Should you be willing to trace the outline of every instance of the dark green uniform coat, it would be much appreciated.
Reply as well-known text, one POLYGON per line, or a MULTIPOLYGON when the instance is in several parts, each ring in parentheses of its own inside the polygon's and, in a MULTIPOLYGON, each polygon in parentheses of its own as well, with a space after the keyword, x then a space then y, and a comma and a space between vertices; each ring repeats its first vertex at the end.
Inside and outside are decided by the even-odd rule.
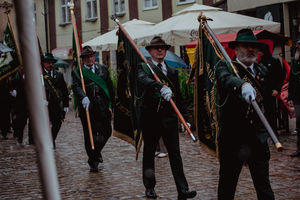
POLYGON ((106 83, 109 94, 109 98, 105 93, 103 89, 99 87, 96 83, 84 76, 86 95, 83 91, 79 74, 79 68, 76 68, 72 73, 72 89, 78 103, 78 108, 79 114, 83 128, 84 134, 85 147, 87 154, 89 158, 89 164, 97 162, 102 149, 111 135, 112 131, 111 122, 111 112, 109 109, 109 101, 113 105, 115 96, 113 86, 106 66, 98 64, 95 64, 95 74, 103 79, 106 83), (82 99, 87 96, 90 100, 89 111, 93 136, 95 146, 95 150, 91 149, 88 127, 85 110, 82 105, 82 99))
MULTIPOLYGON (((234 62, 239 72, 240 78, 235 75, 225 62, 220 62, 216 69, 216 76, 221 98, 221 101, 227 101, 220 111, 220 130, 218 143, 220 163, 220 173, 218 193, 218 199, 228 200, 233 199, 240 172, 244 163, 248 164, 257 193, 258 199, 264 200, 271 199, 275 199, 270 185, 269 178, 269 164, 270 154, 267 142, 268 135, 258 116, 252 108, 241 96, 241 87, 246 81, 241 78, 251 76, 251 74, 238 63, 234 62)), ((262 96, 257 95, 257 101, 260 106, 263 107, 264 85, 268 72, 266 68, 255 63, 254 68, 256 75, 255 79, 262 85, 262 88, 258 87, 262 96)))
MULTIPOLYGON (((184 174, 181 156, 180 154, 178 130, 178 121, 177 116, 170 104, 161 97, 160 90, 163 85, 161 82, 157 82, 143 63, 138 66, 137 79, 139 87, 144 93, 142 107, 142 115, 141 119, 144 144, 143 159, 143 183, 146 188, 154 188, 156 183, 154 164, 155 151, 160 138, 161 136, 167 149, 170 161, 171 168, 178 192, 179 195, 182 190, 188 190, 188 184, 184 174)), ((167 69, 167 76, 164 76, 161 70, 150 61, 150 66, 156 73, 164 84, 171 88, 173 95, 172 99, 173 99, 180 110, 183 111, 183 101, 179 89, 178 72, 177 70, 166 65, 167 69)))
POLYGON ((69 107, 69 98, 67 86, 62 73, 56 70, 53 70, 47 73, 44 69, 43 71, 44 81, 46 93, 46 98, 48 102, 48 107, 49 117, 52 125, 51 129, 53 140, 54 142, 56 138, 61 126, 63 120, 65 116, 65 113, 63 109, 65 107, 69 107))

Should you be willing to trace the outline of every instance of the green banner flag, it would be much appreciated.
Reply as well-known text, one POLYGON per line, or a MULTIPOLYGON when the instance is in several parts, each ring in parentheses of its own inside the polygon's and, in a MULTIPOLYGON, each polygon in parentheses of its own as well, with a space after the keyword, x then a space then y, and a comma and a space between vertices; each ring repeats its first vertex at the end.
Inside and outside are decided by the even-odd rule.
POLYGON ((140 122, 141 93, 137 88, 136 78, 137 68, 137 64, 141 62, 141 60, 139 56, 133 48, 123 32, 119 29, 118 45, 117 52, 117 92, 116 105, 114 111, 114 136, 124 140, 135 146, 136 150, 136 159, 138 159, 138 155, 142 142, 142 136, 141 131, 140 122))
POLYGON ((4 34, 4 44, 12 49, 14 51, 12 51, 5 53, 2 54, 0 60, 0 80, 3 79, 11 74, 15 72, 21 67, 21 63, 18 55, 16 46, 12 31, 10 28, 9 24, 7 24, 4 34))
MULTIPOLYGON (((77 50, 74 32, 72 34, 72 50, 73 60, 72 69, 75 70, 77 68, 79 68, 79 65, 77 57, 77 52, 76 48, 77 50)), ((75 96, 73 94, 73 105, 75 110, 77 110, 78 101, 77 100, 75 96)), ((78 33, 79 48, 81 52, 82 50, 82 46, 79 35, 78 33)), ((80 55, 79 56, 80 58, 80 55)), ((80 80, 80 77, 79 78, 80 80)), ((76 113, 77 115, 77 112, 76 113)))
POLYGON ((199 60, 200 62, 198 66, 199 68, 197 75, 196 88, 197 101, 196 112, 197 126, 198 124, 197 131, 200 142, 210 149, 216 152, 217 140, 217 136, 219 129, 219 114, 218 93, 216 84, 215 71, 215 67, 219 60, 223 58, 218 52, 216 47, 212 39, 210 38, 205 30, 202 30, 202 32, 199 44, 203 46, 199 48, 199 60))

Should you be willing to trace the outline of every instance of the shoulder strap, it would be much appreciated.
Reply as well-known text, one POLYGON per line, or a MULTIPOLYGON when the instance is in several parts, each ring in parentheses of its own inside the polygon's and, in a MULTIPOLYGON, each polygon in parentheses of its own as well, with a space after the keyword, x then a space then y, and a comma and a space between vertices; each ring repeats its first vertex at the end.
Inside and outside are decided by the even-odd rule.
POLYGON ((52 81, 52 79, 48 74, 44 74, 43 76, 45 81, 45 85, 49 90, 50 92, 57 101, 58 102, 60 101, 61 97, 59 93, 55 87, 52 81))
MULTIPOLYGON (((108 98, 109 100, 109 106, 111 109, 112 105, 112 104, 110 96, 106 82, 99 76, 98 76, 90 70, 85 68, 86 67, 81 67, 82 71, 83 77, 85 77, 91 81, 97 84, 104 92, 108 98)), ((78 66, 74 71, 74 73, 79 80, 80 80, 80 77, 78 73, 79 69, 78 66)))

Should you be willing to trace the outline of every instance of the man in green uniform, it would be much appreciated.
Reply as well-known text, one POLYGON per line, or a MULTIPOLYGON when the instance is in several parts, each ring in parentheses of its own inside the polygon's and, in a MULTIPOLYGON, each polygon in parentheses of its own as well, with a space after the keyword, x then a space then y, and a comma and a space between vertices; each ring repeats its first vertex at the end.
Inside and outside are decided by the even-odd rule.
POLYGON ((54 63, 57 61, 51 53, 47 53, 42 56, 42 60, 43 74, 46 93, 46 103, 48 107, 49 117, 52 126, 51 127, 52 136, 54 149, 56 148, 55 141, 64 119, 65 115, 68 111, 69 103, 69 98, 66 83, 64 79, 63 74, 54 68, 54 63))
POLYGON ((188 198, 192 198, 196 196, 196 191, 189 191, 188 184, 184 174, 182 161, 180 153, 178 130, 178 120, 176 114, 169 101, 172 96, 180 110, 183 111, 183 101, 180 92, 178 78, 178 71, 174 68, 168 66, 164 60, 167 49, 171 46, 164 43, 166 42, 157 36, 152 39, 150 43, 146 48, 151 56, 149 63, 152 69, 158 76, 162 82, 156 81, 150 71, 144 63, 138 66, 137 80, 141 90, 144 91, 141 122, 144 143, 143 160, 143 182, 146 189, 145 193, 148 198, 156 199, 157 197, 154 189, 156 182, 154 164, 155 151, 160 138, 162 138, 168 152, 170 163, 178 194, 178 199, 183 200, 188 198))
POLYGON ((78 103, 79 116, 83 127, 85 147, 88 157, 88 163, 90 167, 90 172, 98 172, 98 168, 99 162, 103 162, 101 152, 112 133, 111 121, 112 115, 112 107, 114 103, 114 91, 107 67, 100 64, 95 64, 95 58, 96 54, 90 46, 84 46, 81 56, 83 63, 82 72, 85 84, 86 94, 82 89, 80 73, 78 66, 72 73, 72 89, 78 103), (89 135, 88 124, 86 114, 86 110, 88 110, 90 115, 90 119, 95 149, 92 150, 89 135))
POLYGON ((217 82, 221 99, 225 104, 220 110, 220 131, 218 141, 220 164, 219 176, 218 197, 219 200, 223 199, 226 200, 234 199, 235 192, 240 172, 244 164, 248 165, 257 195, 257 199, 266 200, 274 199, 274 195, 269 180, 269 164, 270 154, 267 141, 268 137, 268 133, 261 122, 258 116, 251 106, 251 100, 255 99, 263 111, 264 104, 265 88, 265 83, 268 73, 266 68, 257 64, 256 61, 258 50, 262 49, 264 44, 258 42, 251 29, 241 29, 238 33, 235 41, 229 42, 229 47, 235 50, 236 57, 233 63, 240 77, 235 75, 229 63, 222 61, 216 66, 216 74, 217 82))

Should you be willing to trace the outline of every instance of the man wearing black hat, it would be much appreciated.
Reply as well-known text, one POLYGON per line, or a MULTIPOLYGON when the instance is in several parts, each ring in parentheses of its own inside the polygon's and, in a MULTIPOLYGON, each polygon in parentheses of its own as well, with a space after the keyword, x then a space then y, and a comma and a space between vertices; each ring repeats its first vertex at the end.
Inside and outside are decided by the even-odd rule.
POLYGON ((289 83, 288 96, 289 103, 290 105, 294 105, 296 114, 296 122, 297 142, 297 149, 292 155, 291 153, 291 157, 300 157, 300 40, 298 40, 296 44, 296 49, 292 63, 291 67, 289 83))
POLYGON ((112 131, 111 122, 113 105, 115 97, 112 82, 110 78, 108 70, 105 65, 95 64, 95 58, 96 54, 90 46, 85 46, 82 51, 81 56, 83 64, 82 71, 85 85, 86 93, 82 89, 80 73, 78 66, 72 73, 72 89, 78 103, 78 108, 79 114, 83 128, 84 135, 85 147, 88 157, 88 163, 90 167, 90 172, 98 172, 98 168, 99 162, 103 162, 101 152, 106 143, 111 135, 112 131), (88 110, 90 115, 90 119, 95 149, 92 151, 89 135, 87 119, 85 110, 88 110))
POLYGON ((156 81, 144 62, 138 66, 138 71, 137 80, 141 90, 144 91, 143 99, 141 123, 144 143, 143 160, 143 182, 146 189, 145 193, 148 198, 156 199, 157 197, 154 189, 156 182, 155 175, 154 162, 155 152, 159 139, 162 138, 167 149, 173 176, 175 180, 176 186, 178 193, 178 199, 184 199, 196 197, 196 191, 189 191, 188 184, 184 174, 182 160, 180 154, 178 130, 178 120, 175 112, 169 102, 171 96, 181 110, 182 112, 183 102, 179 88, 178 75, 178 71, 174 68, 169 67, 164 61, 166 55, 166 51, 170 48, 161 37, 155 36, 146 48, 151 56, 149 63, 152 69, 158 76, 162 82, 156 81))
POLYGON ((218 144, 220 164, 218 194, 218 199, 222 199, 227 200, 234 199, 235 192, 240 172, 244 164, 248 165, 257 195, 257 199, 264 200, 274 199, 274 194, 271 188, 269 177, 269 165, 270 153, 267 141, 269 135, 251 105, 251 100, 255 99, 263 111, 264 104, 265 88, 265 81, 268 75, 267 69, 263 66, 257 65, 256 61, 258 50, 262 49, 264 44, 258 42, 251 29, 242 29, 237 34, 236 40, 229 43, 229 47, 235 50, 236 56, 233 63, 240 77, 235 76, 229 63, 222 61, 216 66, 216 76, 220 94, 221 102, 225 102, 223 107, 220 108, 220 131, 218 140, 218 144))
POLYGON ((54 149, 56 148, 55 141, 66 113, 68 112, 69 103, 68 90, 64 79, 63 74, 54 68, 54 63, 57 61, 51 53, 47 53, 42 56, 42 60, 43 74, 46 93, 46 105, 48 106, 49 118, 52 126, 51 129, 54 149))

